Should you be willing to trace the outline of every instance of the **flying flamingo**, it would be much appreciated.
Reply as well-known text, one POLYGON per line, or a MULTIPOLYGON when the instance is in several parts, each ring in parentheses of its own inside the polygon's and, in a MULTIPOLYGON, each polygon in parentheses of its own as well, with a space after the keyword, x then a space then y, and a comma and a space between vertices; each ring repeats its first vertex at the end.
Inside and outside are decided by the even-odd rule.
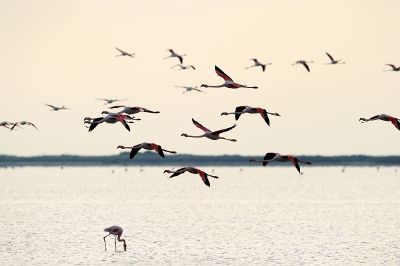
POLYGON ((384 114, 379 114, 367 119, 365 118, 360 118, 359 121, 363 122, 363 123, 376 120, 390 121, 399 131, 400 129, 400 121, 399 119, 392 116, 391 116, 384 114))
POLYGON ((121 101, 125 101, 128 99, 107 99, 95 98, 98 100, 104 101, 105 103, 105 105, 115 103, 113 102, 121 101))
POLYGON ((116 50, 117 50, 121 53, 117 55, 116 56, 116 57, 121 56, 128 56, 134 58, 135 54, 136 53, 129 53, 122 50, 116 47, 115 46, 116 50))
POLYGON ((175 151, 171 151, 164 149, 159 145, 154 143, 150 143, 144 142, 140 144, 138 144, 132 147, 122 146, 118 146, 117 149, 131 149, 130 155, 130 159, 133 159, 140 149, 153 150, 157 152, 160 156, 165 158, 165 156, 163 152, 166 152, 174 154, 177 152, 175 151))
POLYGON ((347 62, 345 62, 341 59, 339 59, 335 60, 327 51, 326 54, 329 57, 330 61, 330 62, 325 64, 329 65, 340 64, 344 64, 347 62))
POLYGON ((293 163, 299 173, 301 173, 299 163, 311 165, 311 162, 302 161, 295 157, 290 155, 281 155, 278 153, 266 153, 266 154, 263 159, 263 160, 250 159, 249 161, 252 162, 262 162, 263 167, 264 166, 268 164, 268 163, 272 161, 287 162, 289 161, 293 163))
POLYGON ((123 242, 124 251, 126 251, 127 245, 126 246, 126 241, 123 239, 121 239, 121 236, 123 232, 123 229, 120 227, 116 225, 114 225, 110 227, 104 229, 104 231, 109 233, 109 234, 103 237, 103 238, 105 245, 105 250, 107 250, 106 245, 106 237, 107 237, 112 234, 115 238, 115 252, 116 250, 116 241, 123 242))
POLYGON ((164 173, 169 173, 173 174, 169 177, 171 178, 179 175, 185 173, 183 172, 188 172, 194 174, 199 174, 202 180, 206 186, 210 187, 210 183, 208 179, 208 176, 218 179, 218 176, 208 174, 201 170, 193 167, 185 167, 181 168, 176 170, 177 171, 165 170, 164 173))
POLYGON ((10 127, 8 127, 14 125, 14 123, 6 121, 4 121, 0 123, 0 127, 4 127, 8 129, 10 129, 10 127))
POLYGON ((197 89, 197 86, 191 87, 193 86, 174 86, 179 88, 183 88, 186 90, 182 92, 183 94, 191 91, 196 91, 204 93, 205 92, 199 89, 197 89))
POLYGON ((50 111, 55 111, 66 110, 70 110, 70 109, 64 106, 62 106, 60 107, 48 104, 43 104, 51 108, 50 111))
POLYGON ((119 108, 124 108, 118 113, 135 114, 136 114, 140 112, 152 113, 156 114, 161 112, 157 111, 152 111, 142 107, 134 106, 116 105, 118 106, 112 106, 108 108, 112 109, 119 108))
POLYGON ((171 58, 171 57, 175 57, 179 59, 180 64, 184 63, 183 62, 183 56, 186 56, 186 54, 184 54, 180 55, 176 53, 173 49, 168 49, 167 51, 171 52, 170 53, 170 55, 166 57, 164 57, 164 59, 171 58))
POLYGON ((292 66, 297 64, 301 64, 305 67, 308 72, 310 72, 310 69, 308 64, 313 63, 314 63, 313 61, 297 60, 296 62, 292 64, 292 66))
POLYGON ((225 87, 233 89, 242 88, 240 87, 247 88, 251 88, 256 89, 259 87, 255 86, 249 86, 240 84, 235 82, 219 68, 216 66, 215 65, 215 70, 217 75, 224 79, 225 82, 223 84, 219 85, 212 85, 202 84, 201 87, 207 87, 205 88, 211 87, 216 88, 225 87))
POLYGON ((268 115, 268 114, 281 117, 280 116, 278 113, 274 113, 268 112, 264 109, 263 108, 246 106, 238 106, 237 108, 236 106, 235 112, 225 112, 221 113, 221 116, 224 115, 234 114, 235 115, 235 119, 238 120, 242 114, 246 113, 253 114, 260 114, 261 116, 267 124, 269 127, 270 123, 268 115))
POLYGON ((108 114, 104 117, 94 118, 90 123, 89 121, 90 126, 89 128, 89 132, 93 130, 96 126, 104 122, 113 124, 117 122, 121 122, 128 131, 130 131, 130 128, 127 122, 125 121, 128 119, 133 120, 133 118, 127 115, 122 114, 118 113, 110 113, 106 111, 103 111, 102 114, 108 114))
POLYGON ((266 66, 267 65, 272 65, 272 63, 262 64, 262 63, 257 60, 259 59, 254 58, 250 59, 250 60, 254 62, 254 65, 249 66, 244 69, 248 69, 254 67, 261 67, 263 72, 265 72, 266 66))
POLYGON ((170 68, 180 67, 179 71, 180 70, 184 70, 189 69, 197 70, 196 69, 193 65, 187 65, 177 64, 173 66, 170 68))
POLYGON ((182 133, 181 136, 195 138, 200 138, 205 137, 214 140, 223 139, 235 142, 238 140, 234 139, 230 139, 220 136, 221 133, 226 132, 236 127, 236 125, 234 125, 228 128, 215 131, 212 131, 208 129, 202 125, 192 118, 192 121, 194 125, 204 131, 205 133, 201 135, 196 136, 185 134, 187 133, 182 133))
POLYGON ((398 67, 394 66, 396 65, 390 64, 386 64, 386 65, 391 67, 393 69, 385 70, 383 71, 396 71, 394 72, 400 71, 400 66, 398 67))
POLYGON ((32 126, 36 129, 38 130, 38 129, 33 123, 26 121, 22 121, 14 123, 10 130, 12 131, 16 126, 23 126, 25 125, 32 126))

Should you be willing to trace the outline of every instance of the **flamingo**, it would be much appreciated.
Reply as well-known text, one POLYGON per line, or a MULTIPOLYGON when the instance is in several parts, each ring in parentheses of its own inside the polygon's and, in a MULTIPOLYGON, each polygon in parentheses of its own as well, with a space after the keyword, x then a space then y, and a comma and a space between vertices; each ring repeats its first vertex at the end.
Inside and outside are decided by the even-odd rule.
POLYGON ((297 60, 296 62, 292 64, 292 66, 297 64, 301 64, 305 67, 308 72, 310 72, 310 68, 308 64, 313 63, 314 63, 313 61, 297 60))
POLYGON ((272 65, 272 63, 262 64, 262 63, 257 60, 259 59, 254 58, 250 59, 250 60, 254 62, 254 65, 249 66, 244 69, 248 69, 254 67, 261 67, 263 72, 265 72, 266 66, 267 65, 272 65))
POLYGON ((117 122, 121 122, 128 131, 130 131, 130 128, 127 122, 125 121, 128 119, 133 120, 133 118, 127 115, 122 114, 118 113, 110 113, 106 111, 103 111, 102 114, 108 114, 104 117, 94 118, 90 123, 89 121, 90 126, 89 128, 89 132, 93 130, 98 125, 104 122, 113 124, 117 122))
POLYGON ((66 110, 70 110, 70 109, 64 106, 64 105, 60 107, 48 104, 43 104, 51 108, 50 111, 55 111, 66 110))
POLYGON ((166 57, 164 57, 164 59, 171 58, 171 57, 175 57, 179 59, 180 64, 184 63, 183 62, 183 56, 186 56, 186 54, 184 54, 180 55, 176 53, 173 49, 168 49, 167 51, 171 52, 170 53, 170 55, 166 57))
POLYGON ((153 150, 157 152, 161 157, 165 158, 165 156, 163 152, 166 152, 174 154, 177 152, 175 151, 171 151, 164 149, 159 145, 154 143, 150 143, 144 142, 143 143, 132 146, 134 147, 121 146, 121 145, 116 148, 119 149, 131 149, 130 155, 130 159, 133 159, 140 149, 153 150))
POLYGON ((201 170, 193 167, 185 167, 178 169, 175 171, 168 170, 164 170, 164 173, 169 173, 173 174, 169 177, 171 178, 179 175, 185 173, 183 172, 188 172, 194 174, 199 174, 202 180, 206 186, 210 187, 210 183, 208 179, 208 176, 218 179, 219 177, 217 176, 208 174, 201 170))
POLYGON ((243 106, 238 106, 237 108, 236 106, 235 112, 225 112, 221 113, 221 116, 224 115, 234 114, 235 115, 235 119, 238 120, 242 114, 246 113, 253 114, 260 114, 261 116, 267 124, 269 127, 270 123, 268 115, 268 114, 281 117, 280 116, 279 113, 275 113, 267 112, 265 109, 257 107, 243 106))
POLYGON ((135 53, 129 53, 122 50, 116 47, 114 48, 120 52, 120 54, 116 55, 116 57, 121 56, 128 56, 133 58, 135 57, 135 53))
POLYGON ((115 238, 115 252, 116 250, 116 241, 123 242, 124 251, 126 251, 127 245, 126 246, 126 241, 123 239, 121 239, 121 236, 123 232, 123 230, 120 226, 114 225, 110 227, 104 229, 104 232, 108 232, 108 235, 104 236, 103 238, 105 245, 105 250, 107 250, 106 245, 106 237, 107 237, 112 234, 115 238))
POLYGON ((268 164, 268 163, 272 161, 287 162, 289 161, 293 163, 299 173, 301 173, 299 163, 306 164, 310 165, 311 163, 312 162, 302 161, 295 157, 291 155, 281 155, 278 153, 266 153, 266 154, 263 159, 263 160, 250 159, 249 161, 252 162, 262 162, 263 167, 264 166, 268 164))
POLYGON ((95 98, 98 100, 105 101, 105 105, 107 104, 111 104, 118 101, 125 101, 128 99, 107 99, 95 98))
POLYGON ((12 131, 16 126, 23 126, 25 125, 32 126, 37 130, 39 129, 32 123, 27 121, 22 121, 14 123, 10 130, 12 131))
POLYGON ((219 68, 220 67, 215 66, 215 70, 217 75, 224 79, 225 82, 223 84, 219 85, 212 85, 202 84, 201 87, 207 87, 205 88, 211 87, 216 88, 225 87, 233 89, 242 88, 240 87, 247 88, 251 88, 256 89, 259 87, 255 86, 249 86, 240 84, 235 82, 219 68))
POLYGON ((152 111, 148 109, 142 107, 134 106, 116 105, 118 106, 112 106, 108 108, 112 109, 119 108, 124 108, 118 113, 135 114, 141 112, 152 113, 156 114, 161 112, 157 111, 152 111))
POLYGON ((395 118, 395 117, 384 114, 379 114, 367 119, 365 118, 360 118, 359 121, 363 122, 363 123, 376 120, 390 121, 399 131, 400 129, 400 122, 399 118, 395 118))
POLYGON ((8 127, 14 125, 14 123, 6 121, 4 121, 0 123, 0 127, 4 127, 8 129, 10 129, 10 127, 8 127))
POLYGON ((383 71, 396 71, 394 72, 400 71, 400 66, 398 67, 394 66, 396 65, 390 64, 386 64, 386 65, 391 67, 393 69, 385 70, 383 71))
POLYGON ((205 133, 201 135, 196 136, 185 134, 187 133, 182 133, 181 136, 195 138, 200 138, 205 137, 214 140, 223 139, 235 142, 238 140, 234 139, 230 139, 220 136, 221 133, 226 132, 236 127, 236 125, 234 125, 228 128, 215 131, 212 131, 208 129, 202 125, 192 118, 192 121, 194 125, 204 131, 205 133))
POLYGON ((325 64, 329 65, 340 64, 344 64, 347 62, 345 62, 341 59, 339 59, 335 60, 327 51, 326 54, 329 57, 330 61, 330 62, 325 64))
POLYGON ((177 64, 173 66, 172 65, 171 69, 177 67, 177 66, 181 68, 178 70, 182 70, 191 69, 196 70, 196 68, 192 65, 187 65, 177 64))
POLYGON ((182 92, 183 94, 191 91, 196 91, 204 93, 205 92, 199 89, 197 89, 197 86, 191 87, 193 86, 174 86, 179 88, 183 88, 186 90, 182 92))

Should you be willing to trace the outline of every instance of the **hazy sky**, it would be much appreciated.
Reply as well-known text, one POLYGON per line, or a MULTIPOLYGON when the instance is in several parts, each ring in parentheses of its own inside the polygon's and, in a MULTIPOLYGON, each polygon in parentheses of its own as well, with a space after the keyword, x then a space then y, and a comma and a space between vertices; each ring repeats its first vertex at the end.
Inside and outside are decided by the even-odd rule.
POLYGON ((206 154, 238 154, 261 155, 269 151, 306 155, 366 154, 375 155, 398 154, 400 133, 390 123, 379 121, 362 124, 357 119, 383 113, 400 117, 400 72, 383 72, 386 63, 400 64, 400 21, 398 17, 400 1, 288 1, 230 1, 87 1, 26 1, 0 1, 0 86, 2 93, 0 100, 0 120, 11 121, 27 120, 36 123, 40 131, 30 128, 13 132, 0 127, 0 154, 30 155, 51 154, 79 154, 92 155, 117 154, 116 145, 132 145, 146 141, 159 143, 166 148, 183 153, 206 154), (162 111, 159 115, 143 114, 137 115, 143 120, 131 126, 131 132, 126 131, 121 124, 101 125, 90 134, 82 124, 84 116, 98 116, 106 107, 97 98, 130 98, 125 104, 162 111), (235 129, 224 136, 239 139, 236 143, 203 139, 190 139, 179 136, 183 132, 196 135, 202 132, 191 123, 192 117, 214 131, 235 124, 233 116, 220 116, 220 112, 231 111, 238 105, 260 106, 283 117, 271 117, 271 127, 266 126, 259 115, 242 115, 235 129), (245 89, 210 88, 203 95, 195 92, 184 94, 175 85, 221 84, 223 80, 214 73, 214 64, 218 66, 239 83, 259 86, 259 90, 245 89), (169 47, 186 54, 185 63, 196 65, 197 71, 180 71, 169 68, 176 63, 176 59, 163 60, 169 47), (264 74, 257 68, 245 70, 253 57, 272 64, 264 74), (73 110, 59 112, 50 112, 42 103, 70 106, 73 110), (328 61, 325 51, 349 63, 342 65, 323 65, 328 61), (297 59, 314 60, 309 74, 301 65, 290 66, 297 59), (137 58, 116 57, 115 46, 137 54, 137 58))

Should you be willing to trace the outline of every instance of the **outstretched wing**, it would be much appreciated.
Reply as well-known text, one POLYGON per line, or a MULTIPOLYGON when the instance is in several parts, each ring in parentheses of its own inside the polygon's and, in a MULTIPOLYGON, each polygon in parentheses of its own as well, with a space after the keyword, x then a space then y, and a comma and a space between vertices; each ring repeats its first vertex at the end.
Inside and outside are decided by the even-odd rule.
POLYGON ((175 171, 170 177, 171 178, 179 175, 185 172, 186 171, 186 167, 182 168, 181 168, 175 171))
POLYGON ((218 76, 219 76, 225 80, 226 81, 233 81, 232 79, 219 68, 215 65, 215 70, 218 76))
POLYGON ((165 158, 165 155, 164 154, 161 146, 156 144, 152 144, 153 149, 162 157, 165 158))
POLYGON ((43 104, 54 109, 56 108, 56 106, 49 104, 43 104))
POLYGON ((238 106, 237 108, 236 106, 235 113, 235 118, 237 121, 240 117, 241 116, 241 112, 243 112, 246 108, 248 106, 238 106))
POLYGON ((396 66, 392 64, 385 64, 388 66, 392 67, 394 70, 396 67, 396 66))
POLYGON ((309 73, 310 71, 310 69, 307 63, 306 62, 302 62, 302 65, 306 68, 309 73))
POLYGON ((141 148, 141 146, 137 147, 136 146, 132 147, 132 149, 130 153, 130 159, 133 159, 138 152, 141 148))
POLYGON ((236 125, 234 125, 228 128, 223 129, 212 132, 213 134, 218 135, 224 132, 226 132, 236 127, 236 125))
POLYGON ((270 126, 270 122, 269 118, 267 114, 267 111, 265 109, 259 108, 258 111, 264 120, 267 124, 269 126, 270 126))
POLYGON ((266 153, 266 154, 263 159, 264 160, 270 160, 274 159, 277 154, 278 153, 266 153))
POLYGON ((122 120, 120 121, 128 131, 130 131, 130 127, 129 126, 125 120, 122 120))
POLYGON ((330 59, 332 61, 334 61, 334 59, 327 51, 326 54, 330 59))
POLYGON ((300 167, 298 163, 298 161, 295 157, 294 159, 291 159, 291 160, 293 164, 296 168, 299 173, 300 173, 300 167))
POLYGON ((212 131, 208 129, 202 125, 192 118, 192 121, 195 126, 199 128, 205 132, 210 132, 212 131))
POLYGON ((210 187, 210 183, 209 181, 206 173, 198 169, 196 169, 202 180, 206 186, 210 187))
POLYGON ((264 72, 265 72, 266 66, 265 64, 261 64, 262 70, 264 72))
POLYGON ((389 118, 392 124, 399 130, 400 130, 400 123, 398 119, 393 117, 391 117, 389 118))

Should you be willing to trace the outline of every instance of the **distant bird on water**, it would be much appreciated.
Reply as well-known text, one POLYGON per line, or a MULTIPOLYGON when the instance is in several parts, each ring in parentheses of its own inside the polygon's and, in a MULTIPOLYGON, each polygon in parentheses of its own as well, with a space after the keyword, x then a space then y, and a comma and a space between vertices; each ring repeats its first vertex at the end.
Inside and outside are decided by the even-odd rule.
POLYGON ((110 235, 114 235, 115 239, 115 251, 117 250, 116 247, 116 241, 123 242, 124 251, 126 251, 127 247, 126 242, 125 240, 121 238, 122 232, 123 234, 123 229, 120 227, 116 225, 114 225, 110 227, 104 229, 104 232, 108 232, 109 234, 103 237, 104 242, 105 246, 105 250, 107 250, 106 245, 106 237, 108 237, 110 235))
POLYGON ((171 178, 187 172, 194 174, 199 174, 202 180, 206 186, 210 187, 210 183, 208 177, 209 176, 218 179, 219 177, 217 176, 208 174, 201 170, 193 167, 185 167, 181 168, 176 170, 177 171, 165 170, 164 173, 169 173, 173 174, 168 178, 171 178))
POLYGON ((148 109, 142 107, 134 106, 117 105, 115 106, 108 107, 110 108, 108 109, 123 108, 119 113, 134 114, 136 114, 140 112, 143 112, 157 114, 161 112, 157 111, 152 111, 148 109))
POLYGON ((249 59, 254 62, 254 64, 250 66, 246 67, 246 69, 248 69, 254 67, 261 67, 262 71, 265 72, 266 66, 267 65, 272 65, 272 63, 270 63, 264 64, 258 61, 259 60, 255 58, 251 58, 253 59, 249 59))
POLYGON ((98 100, 104 101, 105 103, 105 105, 115 103, 113 102, 121 101, 125 101, 128 99, 107 99, 95 98, 98 100))
POLYGON ((49 104, 43 104, 51 108, 50 111, 55 111, 66 110, 70 110, 70 109, 64 106, 62 106, 60 107, 49 104))
POLYGON ((397 72, 400 71, 400 66, 398 67, 394 66, 396 65, 390 64, 386 64, 386 65, 391 67, 393 69, 388 69, 383 71, 393 71, 397 72))
POLYGON ((170 52, 170 55, 166 57, 163 58, 165 59, 173 57, 179 58, 178 59, 181 65, 183 62, 183 56, 186 56, 186 54, 184 54, 180 55, 176 53, 173 49, 169 49, 166 51, 170 52))
POLYGON ((263 159, 263 160, 250 159, 249 161, 252 162, 262 162, 263 167, 264 166, 268 164, 268 163, 272 161, 287 162, 291 162, 296 168, 299 173, 301 173, 299 163, 311 165, 311 162, 302 161, 295 157, 291 155, 281 155, 278 153, 266 153, 266 154, 263 159))
POLYGON ((310 68, 309 65, 310 63, 314 63, 313 61, 297 60, 296 62, 292 64, 292 66, 294 65, 301 64, 305 67, 308 72, 310 72, 310 68))
POLYGON ((26 121, 22 121, 14 123, 10 130, 12 131, 16 126, 20 126, 18 127, 26 125, 34 127, 37 131, 38 129, 33 123, 26 121))
POLYGON ((235 82, 219 68, 220 67, 215 66, 215 71, 217 75, 224 79, 225 82, 223 84, 219 85, 212 85, 202 84, 201 87, 206 87, 206 88, 210 87, 215 88, 225 87, 233 89, 242 88, 251 88, 256 89, 259 87, 255 86, 249 86, 240 84, 235 82))
POLYGON ((234 139, 230 139, 220 136, 220 134, 228 131, 236 127, 236 125, 231 126, 231 127, 215 131, 212 131, 202 125, 198 122, 192 118, 192 121, 194 125, 204 131, 205 133, 201 135, 196 136, 185 134, 187 133, 182 133, 181 136, 193 138, 200 138, 205 137, 214 140, 223 139, 235 142, 238 140, 234 139))
POLYGON ((122 50, 116 47, 114 48, 120 52, 120 54, 116 55, 116 57, 123 56, 128 56, 133 58, 135 57, 135 53, 129 53, 122 50))
POLYGON ((89 128, 89 132, 93 130, 100 124, 104 122, 113 124, 117 122, 121 122, 128 131, 130 131, 130 128, 126 120, 128 119, 133 120, 133 118, 127 115, 122 114, 118 113, 110 113, 106 111, 101 112, 104 114, 108 114, 104 117, 93 118, 91 122, 89 122, 90 126, 89 128))
POLYGON ((193 86, 175 86, 175 87, 179 88, 183 88, 186 90, 182 92, 183 94, 191 91, 195 91, 204 93, 205 92, 199 89, 197 89, 197 86, 191 87, 193 86))
POLYGON ((154 143, 150 143, 144 142, 143 143, 135 145, 136 146, 127 147, 129 146, 118 146, 117 149, 131 149, 130 155, 130 159, 133 159, 140 149, 153 150, 157 152, 160 156, 164 158, 165 156, 163 152, 166 152, 174 154, 177 152, 175 151, 171 151, 164 149, 159 145, 154 143))
POLYGON ((260 114, 261 116, 267 124, 268 125, 270 125, 270 121, 268 115, 268 114, 281 117, 280 116, 278 113, 274 113, 268 112, 264 109, 263 108, 246 106, 238 106, 237 108, 236 106, 235 112, 225 112, 221 113, 221 116, 224 115, 234 114, 235 115, 235 119, 238 120, 242 114, 246 113, 253 114, 260 114))
POLYGON ((196 68, 192 65, 187 65, 177 64, 171 67, 172 68, 179 67, 180 69, 178 70, 184 70, 191 69, 196 70, 196 68))
POLYGON ((392 116, 391 116, 384 114, 379 114, 367 119, 365 118, 360 118, 359 121, 363 122, 363 123, 376 120, 389 121, 399 130, 400 130, 400 121, 399 119, 392 116))
POLYGON ((326 51, 326 55, 329 57, 330 61, 329 63, 325 63, 329 65, 330 64, 334 65, 335 64, 344 64, 347 63, 342 60, 343 59, 338 59, 336 60, 327 52, 326 51))

